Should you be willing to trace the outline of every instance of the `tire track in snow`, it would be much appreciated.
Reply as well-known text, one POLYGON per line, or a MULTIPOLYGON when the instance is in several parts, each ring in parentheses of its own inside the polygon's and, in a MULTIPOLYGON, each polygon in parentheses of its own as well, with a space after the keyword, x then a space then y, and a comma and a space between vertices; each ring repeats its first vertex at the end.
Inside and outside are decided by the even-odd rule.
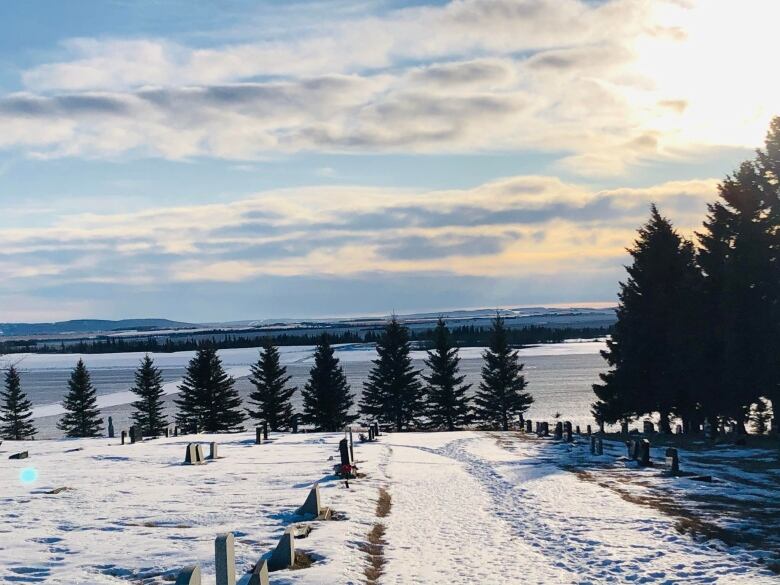
POLYGON ((756 572, 754 558, 746 554, 735 554, 702 544, 676 532, 668 519, 649 517, 645 510, 637 510, 612 494, 585 484, 574 476, 562 470, 549 460, 536 459, 492 462, 470 452, 467 447, 487 438, 483 437, 455 440, 438 449, 417 447, 422 450, 457 461, 482 487, 492 500, 496 516, 505 522, 532 547, 550 560, 551 565, 581 576, 576 583, 632 582, 650 584, 662 584, 680 582, 699 584, 726 582, 736 583, 748 578, 754 583, 772 583, 771 579, 764 580, 756 572), (496 468, 501 466, 533 471, 532 479, 545 482, 544 486, 537 484, 531 490, 511 481, 496 468), (554 473, 557 479, 548 486, 550 480, 543 477, 554 473), (547 487, 543 496, 538 491, 547 487), (589 501, 571 501, 585 498, 589 501))

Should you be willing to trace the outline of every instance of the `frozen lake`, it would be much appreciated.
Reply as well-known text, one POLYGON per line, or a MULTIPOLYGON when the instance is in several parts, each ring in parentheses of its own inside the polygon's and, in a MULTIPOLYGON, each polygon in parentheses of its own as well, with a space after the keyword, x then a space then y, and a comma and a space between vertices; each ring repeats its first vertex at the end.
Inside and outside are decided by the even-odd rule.
MULTIPOLYGON (((36 423, 39 429, 38 438, 55 438, 61 436, 55 425, 62 411, 59 404, 66 390, 70 371, 81 356, 92 374, 92 380, 99 396, 98 400, 104 416, 113 416, 116 429, 127 428, 131 409, 129 403, 134 397, 128 390, 133 382, 133 374, 143 354, 137 353, 90 355, 64 354, 60 355, 22 354, 3 356, 0 360, 4 366, 14 363, 20 371, 23 387, 35 406, 36 423)), ((592 424, 590 406, 594 398, 591 387, 606 366, 598 352, 605 347, 603 342, 587 341, 534 346, 520 350, 530 390, 536 401, 526 416, 532 419, 539 418, 550 419, 557 413, 579 425, 592 424)), ((372 345, 337 345, 337 355, 341 360, 353 391, 358 399, 375 354, 372 345)), ((194 351, 153 355, 164 376, 169 414, 174 412, 173 398, 186 365, 194 351)), ((251 386, 247 378, 250 364, 257 360, 258 348, 220 350, 220 355, 228 372, 237 379, 237 387, 244 398, 250 392, 251 386)), ((292 377, 291 384, 303 388, 312 364, 313 347, 293 346, 280 348, 283 361, 292 377)), ((482 348, 463 348, 461 366, 467 382, 477 386, 480 380, 482 348)), ((425 352, 417 351, 413 353, 415 368, 424 369, 425 352)), ((294 401, 296 408, 300 408, 300 394, 295 394, 294 401)))

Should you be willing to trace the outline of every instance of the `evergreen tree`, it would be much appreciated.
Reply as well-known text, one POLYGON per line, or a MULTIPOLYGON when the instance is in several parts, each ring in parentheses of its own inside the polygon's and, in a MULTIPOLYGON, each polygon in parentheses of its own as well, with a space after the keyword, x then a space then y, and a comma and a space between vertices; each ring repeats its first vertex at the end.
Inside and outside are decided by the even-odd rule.
POLYGON ((409 330, 394 315, 385 326, 376 346, 378 358, 373 361, 373 366, 364 385, 364 390, 360 406, 362 414, 393 424, 399 432, 418 421, 419 417, 424 413, 423 389, 419 379, 420 372, 412 367, 410 352, 409 330))
POLYGON ((211 344, 206 344, 199 350, 189 363, 183 380, 180 386, 179 398, 175 402, 179 409, 176 418, 178 424, 184 428, 193 429, 209 433, 226 432, 238 430, 245 417, 241 409, 241 399, 234 387, 235 380, 225 372, 216 350, 211 344))
POLYGON ((249 416, 257 420, 265 421, 272 431, 278 431, 289 426, 292 415, 292 407, 290 400, 296 389, 286 387, 292 376, 286 375, 287 369, 280 364, 280 356, 278 350, 268 338, 261 351, 258 360, 251 368, 250 382, 254 385, 255 389, 249 396, 249 402, 254 405, 256 409, 246 409, 249 416))
POLYGON ((750 419, 753 424, 753 429, 755 433, 761 435, 766 434, 769 429, 769 423, 772 418, 772 412, 767 402, 764 398, 760 397, 755 404, 752 405, 750 412, 750 419))
POLYGON ((61 418, 57 425, 59 429, 65 432, 67 437, 95 437, 100 435, 102 428, 99 409, 97 405, 96 392, 92 385, 90 375, 83 361, 80 358, 72 373, 68 383, 69 391, 63 402, 63 406, 66 412, 61 418))
POLYGON ((688 420, 696 414, 701 380, 698 371, 700 363, 696 335, 701 319, 698 305, 700 286, 700 274, 696 265, 693 245, 679 236, 667 219, 663 218, 653 204, 649 221, 639 229, 639 237, 629 251, 634 261, 627 269, 629 277, 620 287, 617 319, 607 350, 601 353, 611 367, 610 371, 601 375, 602 383, 592 387, 599 401, 593 406, 597 421, 609 423, 628 420, 633 417, 658 412, 660 416, 659 428, 663 432, 670 432, 670 416, 677 414, 688 420))
POLYGON ((508 431, 511 419, 526 412, 533 402, 532 396, 524 391, 527 385, 522 372, 524 365, 519 362, 518 352, 511 347, 508 341, 508 332, 498 311, 493 321, 489 345, 483 355, 482 380, 475 398, 477 419, 508 431))
POLYGON ((326 335, 322 335, 314 353, 314 365, 311 369, 309 378, 302 392, 303 400, 303 410, 302 421, 324 431, 340 431, 358 417, 349 413, 354 403, 354 395, 350 393, 350 389, 343 370, 326 335))
POLYGON ((163 380, 161 371, 155 366, 152 358, 147 354, 141 361, 140 365, 135 373, 135 384, 130 390, 140 398, 131 404, 135 410, 131 416, 136 426, 142 435, 161 435, 169 424, 164 413, 164 408, 162 400, 163 394, 162 384, 163 380))
POLYGON ((5 390, 0 392, 0 438, 15 440, 33 439, 37 431, 31 421, 32 415, 32 404, 22 390, 18 371, 12 366, 5 372, 5 390))
POLYGON ((470 384, 464 385, 465 375, 459 375, 459 351, 443 319, 439 318, 433 334, 433 345, 424 364, 431 370, 429 374, 423 376, 427 386, 427 410, 430 426, 434 428, 444 428, 451 431, 469 424, 473 417, 470 404, 471 400, 467 393, 471 386, 470 384))

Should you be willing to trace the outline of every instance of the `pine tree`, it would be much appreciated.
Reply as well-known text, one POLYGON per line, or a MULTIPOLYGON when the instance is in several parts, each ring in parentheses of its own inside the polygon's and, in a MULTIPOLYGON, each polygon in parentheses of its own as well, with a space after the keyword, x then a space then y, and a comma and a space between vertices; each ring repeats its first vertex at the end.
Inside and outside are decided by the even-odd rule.
POLYGON ((149 436, 162 434, 168 425, 167 418, 164 413, 164 407, 162 402, 163 392, 162 386, 163 380, 161 371, 155 366, 152 358, 147 354, 141 361, 139 368, 135 371, 135 385, 131 388, 132 392, 138 396, 139 400, 131 403, 135 410, 131 415, 136 427, 140 430, 141 434, 149 436))
POLYGON ((634 261, 627 269, 629 277, 620 287, 617 320, 607 350, 601 353, 611 367, 610 371, 601 375, 602 383, 592 386, 599 401, 593 406, 598 422, 613 423, 656 412, 660 415, 661 432, 670 432, 670 415, 677 414, 688 420, 695 415, 701 382, 698 370, 700 362, 696 334, 701 321, 699 306, 700 276, 696 263, 693 245, 679 236, 667 219, 663 218, 653 204, 649 221, 639 229, 639 237, 629 251, 634 261))
POLYGON ((59 429, 65 432, 67 437, 95 437, 100 435, 102 428, 99 409, 97 405, 96 392, 92 385, 90 375, 83 361, 80 359, 72 372, 68 384, 70 392, 64 397, 63 406, 66 412, 61 418, 57 425, 59 429))
POLYGON ((249 416, 257 420, 265 421, 272 431, 278 431, 289 426, 293 411, 290 399, 297 388, 288 388, 287 384, 292 377, 287 374, 287 368, 280 365, 280 355, 278 350, 269 339, 263 347, 258 360, 251 368, 250 382, 254 385, 255 389, 249 396, 249 401, 256 409, 246 409, 249 416))
POLYGON ((473 417, 470 404, 471 398, 466 394, 472 385, 463 383, 465 376, 459 374, 459 351, 443 319, 439 318, 433 333, 433 348, 429 350, 425 364, 430 370, 430 374, 422 376, 427 385, 427 412, 430 426, 434 428, 444 428, 451 431, 469 424, 473 417))
POLYGON ((245 417, 241 409, 241 399, 234 387, 235 381, 232 377, 226 374, 216 350, 211 344, 207 344, 196 351, 196 355, 189 362, 185 376, 180 386, 179 398, 175 402, 179 409, 176 416, 177 424, 185 428, 211 433, 226 432, 238 430, 245 417))
POLYGON ((766 434, 769 429, 769 424, 772 419, 772 412, 767 402, 764 398, 760 397, 752 406, 750 410, 750 419, 752 422, 755 433, 761 435, 766 434))
POLYGON ((21 387, 20 377, 15 367, 11 366, 5 373, 5 390, 0 392, 0 438, 15 440, 33 439, 37 431, 31 421, 32 415, 32 404, 27 398, 21 387))
POLYGON ((482 381, 475 398, 477 416, 479 420, 499 427, 503 430, 508 430, 512 417, 524 414, 533 402, 532 396, 524 391, 527 385, 522 372, 524 365, 519 362, 519 353, 508 344, 508 333, 503 319, 498 312, 493 322, 488 348, 483 354, 482 381))
POLYGON ((340 431, 358 417, 349 413, 354 403, 354 395, 350 393, 350 389, 344 372, 326 335, 322 335, 314 353, 314 365, 311 369, 309 378, 302 392, 303 400, 303 410, 302 421, 324 431, 340 431))
POLYGON ((420 372, 412 367, 410 352, 409 330, 394 316, 385 326, 376 346, 378 358, 373 361, 373 366, 364 385, 364 390, 360 406, 361 412, 366 416, 393 424, 398 432, 416 423, 425 410, 423 402, 423 388, 419 378, 420 372))

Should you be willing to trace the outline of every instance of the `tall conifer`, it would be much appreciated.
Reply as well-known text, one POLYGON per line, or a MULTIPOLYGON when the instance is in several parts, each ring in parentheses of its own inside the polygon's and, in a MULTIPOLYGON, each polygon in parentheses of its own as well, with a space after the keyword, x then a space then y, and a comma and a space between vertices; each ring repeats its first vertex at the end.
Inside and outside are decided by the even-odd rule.
POLYGON ((414 369, 411 362, 411 347, 408 328, 402 325, 394 315, 386 325, 376 345, 376 350, 378 355, 365 383, 360 407, 363 414, 394 425, 398 432, 416 423, 424 413, 425 407, 423 403, 423 388, 419 378, 420 371, 414 369))
POLYGON ((302 417, 302 421, 324 431, 339 431, 358 417, 349 413, 354 403, 354 396, 350 391, 345 374, 326 335, 322 335, 314 353, 314 365, 311 369, 309 378, 302 392, 304 411, 302 417))
POLYGON ((278 350, 269 339, 264 345, 260 353, 258 361, 251 366, 251 375, 249 379, 256 389, 249 394, 249 401, 255 408, 247 408, 248 415, 257 420, 266 422, 272 431, 278 431, 289 427, 292 414, 292 406, 290 400, 296 389, 287 385, 292 376, 287 375, 287 369, 280 362, 280 355, 278 350))
POLYGON ((5 389, 0 392, 0 438, 12 440, 21 440, 35 438, 36 430, 31 420, 32 416, 32 404, 22 390, 19 373, 12 365, 5 373, 5 389))
POLYGON ((135 384, 130 390, 140 398, 132 404, 134 411, 131 416, 135 424, 144 436, 161 435, 169 423, 164 413, 162 384, 163 380, 161 371, 155 366, 152 358, 147 354, 141 361, 141 363, 135 373, 135 384))
POLYGON ((65 412, 58 423, 58 428, 66 433, 67 437, 94 437, 99 436, 102 430, 102 422, 100 418, 100 411, 97 406, 96 391, 92 385, 90 375, 82 359, 79 359, 68 382, 69 390, 64 399, 63 404, 65 412))
POLYGON ((463 383, 465 376, 459 373, 459 351, 443 319, 439 318, 433 333, 433 347, 428 352, 428 358, 424 361, 430 372, 422 377, 426 381, 427 401, 427 413, 430 426, 434 428, 442 428, 451 431, 469 424, 473 417, 468 391, 472 385, 463 383))
POLYGON ((522 415, 533 402, 533 397, 524 391, 527 385, 522 370, 524 366, 519 360, 518 352, 509 345, 507 330, 504 324, 504 319, 497 313, 492 325, 489 345, 483 356, 485 362, 482 368, 482 381, 475 398, 477 419, 508 431, 510 422, 515 416, 522 415))

